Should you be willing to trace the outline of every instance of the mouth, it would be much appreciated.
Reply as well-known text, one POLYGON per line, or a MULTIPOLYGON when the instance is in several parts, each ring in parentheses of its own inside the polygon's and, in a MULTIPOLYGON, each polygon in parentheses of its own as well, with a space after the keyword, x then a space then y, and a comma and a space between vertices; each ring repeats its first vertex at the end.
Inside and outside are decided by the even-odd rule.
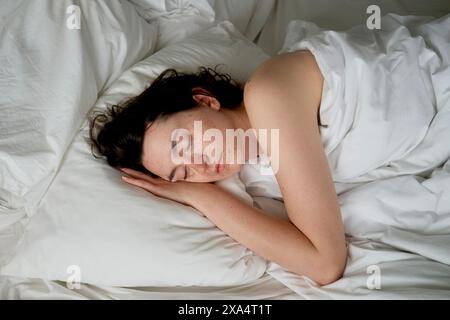
POLYGON ((217 173, 221 173, 223 171, 224 167, 224 165, 222 164, 217 164, 216 167, 216 171, 217 173))

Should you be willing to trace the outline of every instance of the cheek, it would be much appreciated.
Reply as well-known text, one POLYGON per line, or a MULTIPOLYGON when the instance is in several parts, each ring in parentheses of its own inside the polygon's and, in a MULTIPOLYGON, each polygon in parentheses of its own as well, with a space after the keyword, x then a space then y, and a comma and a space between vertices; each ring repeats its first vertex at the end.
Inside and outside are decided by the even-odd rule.
POLYGON ((238 143, 236 138, 234 139, 234 143, 227 143, 226 139, 224 137, 223 154, 223 162, 229 164, 231 168, 236 166, 240 168, 241 165, 245 163, 245 152, 244 145, 238 143))

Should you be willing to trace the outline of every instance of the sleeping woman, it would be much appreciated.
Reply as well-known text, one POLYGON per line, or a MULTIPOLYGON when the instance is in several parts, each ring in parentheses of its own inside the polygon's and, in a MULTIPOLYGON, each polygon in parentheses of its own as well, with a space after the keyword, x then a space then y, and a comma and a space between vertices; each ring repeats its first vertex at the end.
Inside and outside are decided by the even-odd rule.
MULTIPOLYGON (((196 209, 231 237, 259 255, 297 274, 305 275, 321 285, 331 284, 342 276, 346 265, 347 250, 343 223, 333 178, 347 180, 376 168, 385 168, 386 177, 392 169, 383 155, 389 152, 399 158, 407 156, 424 138, 424 134, 440 107, 434 97, 439 95, 424 75, 426 63, 430 63, 426 71, 439 76, 435 69, 444 70, 447 77, 449 68, 442 68, 442 63, 448 63, 448 53, 441 54, 440 66, 424 43, 406 33, 402 34, 402 28, 394 16, 389 26, 391 30, 377 36, 368 35, 366 44, 357 36, 353 45, 347 36, 334 33, 322 33, 263 63, 242 87, 228 76, 207 68, 201 68, 198 74, 186 74, 171 70, 165 71, 140 95, 95 117, 91 124, 91 139, 97 153, 105 157, 110 165, 124 172, 123 180, 128 184, 142 188, 155 195, 188 205, 196 209), (242 164, 225 161, 230 151, 225 142, 220 158, 211 161, 209 154, 196 154, 193 145, 195 121, 202 121, 202 130, 219 129, 226 137, 226 130, 253 129, 279 130, 279 154, 272 156, 270 147, 265 149, 269 159, 277 156, 279 161, 276 179, 282 193, 289 220, 281 219, 249 205, 212 183, 240 172, 242 164), (359 144, 352 163, 348 164, 344 156, 331 169, 324 147, 334 146, 342 155, 352 154, 328 139, 349 139, 361 137, 363 132, 366 143, 359 144), (173 139, 173 132, 183 128, 190 138, 188 148, 191 156, 199 158, 200 162, 187 161, 183 163, 173 162, 173 151, 180 142, 173 139), (327 115, 327 125, 335 123, 327 137, 321 114, 327 115), (394 35, 399 42, 400 49, 390 40, 394 35), (383 46, 377 53, 375 46, 383 46), (341 42, 332 37, 342 37, 341 42), (374 59, 379 64, 374 68, 374 59)), ((240 145, 234 144, 235 151, 249 161, 251 156, 248 150, 236 150, 240 145)))

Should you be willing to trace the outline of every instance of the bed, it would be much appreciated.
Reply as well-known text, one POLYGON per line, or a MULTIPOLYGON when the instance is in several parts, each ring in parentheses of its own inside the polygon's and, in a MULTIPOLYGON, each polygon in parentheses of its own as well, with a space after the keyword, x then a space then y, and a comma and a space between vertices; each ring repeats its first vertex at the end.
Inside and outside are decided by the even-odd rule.
MULTIPOLYGON (((350 259, 343 279, 321 288, 308 278, 290 273, 274 263, 262 259, 229 238, 188 208, 155 199, 137 190, 126 190, 112 183, 120 175, 100 161, 94 162, 85 140, 89 114, 140 93, 160 72, 169 67, 195 69, 199 64, 222 65, 223 69, 241 81, 245 80, 257 65, 282 50, 288 30, 298 27, 292 20, 310 21, 320 28, 342 30, 364 23, 367 19, 366 8, 371 4, 378 4, 384 13, 441 17, 450 12, 448 1, 352 1, 266 0, 262 1, 176 0, 157 1, 146 0, 86 2, 68 1, 31 3, 24 1, 9 1, 0 10, 2 28, 0 97, 0 159, 2 163, 0 197, 0 299, 449 299, 450 294, 450 163, 446 146, 423 148, 436 162, 426 170, 419 170, 410 163, 408 176, 379 171, 375 178, 362 181, 337 178, 335 186, 340 200, 349 243, 350 259), (156 212, 167 213, 163 219, 148 215, 145 210, 150 206, 156 212), (34 36, 37 27, 46 34, 46 38, 34 36), (32 11, 37 19, 25 19, 32 11)), ((223 182, 222 187, 274 214, 286 215, 279 193, 270 179, 262 180, 254 174, 256 167, 248 166, 239 176, 223 182)), ((434 139, 449 137, 449 131, 435 129, 434 139)), ((440 126, 450 123, 444 112, 440 126)))

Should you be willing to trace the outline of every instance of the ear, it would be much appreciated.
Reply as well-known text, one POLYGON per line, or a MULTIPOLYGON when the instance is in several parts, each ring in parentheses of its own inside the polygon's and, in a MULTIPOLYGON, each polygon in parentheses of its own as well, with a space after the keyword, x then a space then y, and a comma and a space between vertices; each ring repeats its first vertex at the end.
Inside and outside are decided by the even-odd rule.
POLYGON ((193 94, 193 99, 199 104, 204 104, 209 107, 216 111, 219 111, 221 107, 220 102, 214 97, 207 90, 200 88, 195 88, 192 90, 193 94))

